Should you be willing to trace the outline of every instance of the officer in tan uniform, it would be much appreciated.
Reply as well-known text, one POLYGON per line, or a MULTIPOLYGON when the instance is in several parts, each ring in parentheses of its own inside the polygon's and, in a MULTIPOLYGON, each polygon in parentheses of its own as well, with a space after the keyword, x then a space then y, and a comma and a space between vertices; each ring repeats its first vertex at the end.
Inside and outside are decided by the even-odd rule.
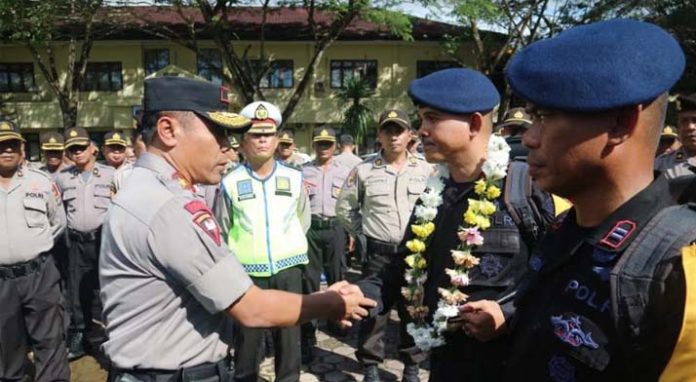
POLYGON ((30 168, 20 168, 22 144, 24 140, 15 124, 9 121, 0 121, 0 213, 2 217, 0 225, 0 371, 0 381, 20 381, 26 377, 26 356, 29 345, 33 351, 35 370, 34 381, 69 381, 70 374, 65 346, 65 321, 64 303, 59 284, 59 274, 50 253, 55 241, 66 227, 65 215, 57 188, 46 173, 30 168))
MULTIPOLYGON (((679 149, 658 156, 655 161, 655 169, 664 172, 678 165, 689 161, 689 159, 696 160, 696 93, 689 95, 679 97, 678 101, 678 123, 677 123, 679 139, 682 145, 679 149)), ((681 171, 677 171, 672 177, 684 173, 681 171)))
POLYGON ((358 304, 375 305, 363 299, 354 286, 340 284, 332 286, 329 291, 304 296, 270 289, 263 290, 255 286, 226 244, 219 226, 207 206, 195 196, 192 184, 216 184, 220 182, 227 146, 224 130, 242 132, 248 128, 249 120, 227 111, 227 97, 224 89, 207 82, 177 77, 160 77, 145 80, 143 132, 149 149, 138 160, 131 175, 115 198, 105 222, 100 262, 100 276, 105 319, 109 338, 103 347, 112 364, 109 382, 157 381, 228 382, 232 379, 227 356, 230 343, 229 316, 241 325, 253 327, 294 326, 307 320, 320 318, 343 319, 346 312, 364 316, 367 312, 358 304))
POLYGON ((296 153, 296 147, 294 139, 294 134, 292 130, 286 129, 277 134, 279 143, 278 145, 276 159, 289 166, 299 169, 306 162, 300 155, 296 153))
POLYGON ((48 173, 54 181, 59 172, 65 167, 63 160, 64 154, 64 137, 60 134, 56 132, 48 132, 41 135, 40 139, 41 149, 45 158, 45 164, 39 168, 39 169, 48 173))
POLYGON ((67 267, 68 271, 67 290, 68 307, 71 317, 69 336, 70 359, 75 359, 84 355, 84 335, 88 330, 94 319, 100 320, 100 315, 93 316, 93 304, 100 312, 98 294, 99 288, 97 270, 102 223, 110 204, 112 178, 115 171, 113 167, 97 163, 94 154, 96 148, 89 138, 87 131, 81 127, 67 129, 65 135, 65 147, 75 164, 62 170, 55 180, 61 192, 67 216, 67 267))
MULTIPOLYGON (((413 207, 425 187, 427 178, 433 170, 432 166, 408 152, 407 147, 410 137, 410 120, 405 112, 398 110, 388 110, 380 116, 378 137, 383 149, 379 154, 361 163, 352 170, 343 188, 336 205, 336 213, 339 220, 353 236, 364 234, 367 240, 367 261, 363 272, 364 276, 380 273, 395 262, 401 262, 406 249, 401 243, 407 227, 413 207)), ((391 307, 397 305, 402 322, 409 316, 403 308, 402 299, 396 295, 378 316, 367 320, 361 324, 359 339, 359 348, 356 355, 365 368, 365 381, 378 381, 378 365, 384 360, 384 343, 383 339, 391 307)), ((400 355, 406 366, 405 375, 418 375, 418 364, 422 359, 416 350, 411 338, 402 326, 400 355)), ((402 283, 401 279, 388 282, 402 283)))

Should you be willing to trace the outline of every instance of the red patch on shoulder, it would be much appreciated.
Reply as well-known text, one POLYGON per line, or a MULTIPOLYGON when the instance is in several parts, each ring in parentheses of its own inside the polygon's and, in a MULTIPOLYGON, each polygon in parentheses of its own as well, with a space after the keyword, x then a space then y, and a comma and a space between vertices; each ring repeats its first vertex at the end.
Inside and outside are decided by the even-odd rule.
POLYGON ((207 234, 219 247, 221 244, 221 231, 212 213, 204 202, 199 200, 194 200, 187 203, 184 207, 189 213, 193 215, 192 221, 207 234))

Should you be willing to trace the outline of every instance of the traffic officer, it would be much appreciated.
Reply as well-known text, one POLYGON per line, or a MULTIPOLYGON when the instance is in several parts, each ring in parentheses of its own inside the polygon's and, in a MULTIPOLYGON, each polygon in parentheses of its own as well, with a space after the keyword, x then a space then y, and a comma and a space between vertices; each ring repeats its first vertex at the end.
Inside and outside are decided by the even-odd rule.
POLYGON ((123 134, 115 131, 107 132, 104 136, 104 144, 102 148, 102 153, 105 159, 106 164, 118 170, 122 165, 126 164, 126 152, 127 142, 123 134))
POLYGON ((696 212, 688 208, 671 207, 666 178, 653 173, 653 155, 663 125, 668 102, 668 90, 678 81, 685 67, 685 57, 677 41, 669 33, 654 25, 638 21, 617 19, 572 28, 551 39, 535 42, 513 56, 505 71, 512 90, 526 101, 534 123, 523 139, 530 152, 528 159, 531 173, 542 188, 573 201, 573 207, 565 217, 555 222, 529 261, 530 271, 516 297, 517 310, 512 320, 504 320, 495 303, 482 301, 464 307, 464 318, 471 334, 484 340, 503 330, 507 321, 515 337, 506 373, 508 380, 597 381, 625 381, 692 380, 696 374, 692 363, 694 343, 693 299, 688 299, 696 270, 696 246, 688 245, 696 240, 696 212), (578 61, 577 57, 600 56, 602 61, 578 61), (650 60, 645 60, 645 52, 650 52, 650 60))
POLYGON ((678 139, 678 135, 676 132, 674 127, 670 126, 665 126, 662 131, 656 153, 656 157, 657 157, 663 154, 668 154, 680 148, 681 144, 678 139))
POLYGON ((240 152, 239 154, 240 145, 238 141, 235 136, 228 136, 230 148, 225 154, 228 160, 228 164, 223 172, 225 174, 232 170, 235 167, 241 163, 240 152))
POLYGON ((192 184, 219 184, 225 162, 224 152, 227 148, 225 130, 244 131, 249 127, 249 119, 227 111, 225 89, 207 82, 177 77, 161 77, 144 80, 144 113, 142 127, 148 151, 139 158, 129 180, 116 196, 105 222, 100 263, 100 278, 108 338, 103 347, 111 362, 110 381, 158 381, 225 382, 231 379, 227 357, 230 341, 228 315, 243 325, 254 327, 293 326, 309 319, 359 317, 367 313, 361 305, 369 306, 375 303, 363 298, 356 288, 345 283, 331 286, 328 292, 304 296, 275 290, 265 290, 255 287, 243 268, 224 242, 223 235, 210 210, 195 195, 192 184))
POLYGON ((65 166, 63 162, 64 152, 64 136, 56 132, 48 132, 41 135, 40 139, 41 149, 45 158, 45 164, 39 168, 41 170, 47 172, 51 177, 53 181, 59 173, 65 166))
MULTIPOLYGON (((687 162, 691 159, 696 158, 696 93, 678 98, 678 120, 677 124, 679 139, 682 146, 678 149, 669 153, 662 154, 655 159, 655 169, 664 172, 673 168, 679 164, 687 162)), ((679 171, 678 174, 683 172, 679 171)))
POLYGON ((20 168, 21 152, 24 139, 15 123, 5 120, 0 122, 0 214, 3 218, 0 227, 0 304, 2 308, 0 315, 0 381, 18 381, 26 378, 26 354, 29 346, 34 353, 35 381, 70 381, 70 374, 65 346, 65 317, 64 303, 59 284, 59 273, 49 252, 66 225, 65 215, 57 188, 46 173, 30 168, 20 168))
POLYGON ((276 159, 289 166, 300 169, 303 164, 307 162, 296 152, 296 145, 294 139, 294 132, 288 129, 284 129, 278 135, 278 142, 279 140, 276 159))
POLYGON ((336 155, 334 159, 336 162, 346 167, 350 170, 358 164, 362 162, 362 159, 354 153, 355 148, 354 139, 350 134, 342 134, 339 139, 340 149, 341 150, 340 154, 336 155))
MULTIPOLYGON (((385 111, 379 118, 378 138, 383 148, 381 152, 353 168, 339 196, 336 206, 336 215, 343 226, 354 236, 365 234, 367 241, 367 262, 362 273, 365 277, 376 274, 403 262, 404 246, 400 244, 408 225, 410 215, 415 203, 425 188, 427 178, 433 171, 432 166, 408 152, 407 145, 410 139, 410 121, 408 115, 400 110, 391 109, 385 111)), ((409 381, 417 379, 418 363, 424 358, 411 355, 412 341, 405 331, 405 321, 407 317, 400 298, 393 298, 378 315, 363 322, 360 327, 357 357, 365 369, 365 381, 379 381, 378 366, 384 359, 384 336, 391 309, 396 303, 402 323, 400 356, 406 367, 404 374, 409 381)), ((401 283, 400 279, 389 282, 401 283)))
MULTIPOLYGON (((277 128, 283 123, 280 110, 271 103, 260 101, 249 104, 239 114, 251 120, 251 128, 242 137, 241 144, 246 160, 245 164, 236 168, 224 177, 216 206, 216 211, 225 240, 256 286, 263 289, 278 289, 301 294, 304 267, 308 262, 306 233, 310 223, 310 212, 308 197, 302 182, 302 172, 274 158, 278 142, 277 128)), ((301 362, 300 355, 300 326, 272 330, 275 353, 276 381, 295 381, 299 379, 301 362)), ((260 349, 265 331, 238 326, 235 335, 235 377, 237 381, 257 381, 260 363, 260 349)))
POLYGON ((522 136, 531 124, 531 117, 526 112, 524 108, 519 107, 517 108, 512 108, 505 113, 502 123, 497 127, 501 129, 501 134, 505 139, 511 149, 510 154, 510 159, 521 158, 526 158, 528 151, 522 144, 522 136))
POLYGON ((85 129, 78 127, 67 129, 65 133, 65 148, 75 164, 62 170, 55 180, 61 192, 67 218, 67 268, 68 272, 67 289, 68 306, 71 318, 68 340, 70 350, 69 359, 75 359, 84 355, 84 347, 85 335, 90 328, 94 318, 99 321, 101 314, 93 315, 93 310, 100 311, 100 303, 98 297, 99 287, 97 269, 99 254, 101 231, 101 226, 110 204, 112 178, 115 171, 113 167, 97 163, 94 153, 96 149, 85 129))
MULTIPOLYGON (((305 187, 309 196, 311 215, 311 225, 307 234, 309 262, 305 269, 304 293, 314 293, 320 289, 320 278, 323 271, 329 284, 343 280, 342 265, 344 260, 346 239, 344 228, 337 223, 335 208, 336 202, 350 169, 338 163, 334 154, 336 147, 336 135, 334 129, 320 127, 313 131, 313 144, 316 156, 315 160, 303 166, 302 171, 305 187)), ((315 332, 316 328, 312 322, 302 326, 302 353, 303 363, 309 363, 312 359, 313 346, 316 342, 315 332)))

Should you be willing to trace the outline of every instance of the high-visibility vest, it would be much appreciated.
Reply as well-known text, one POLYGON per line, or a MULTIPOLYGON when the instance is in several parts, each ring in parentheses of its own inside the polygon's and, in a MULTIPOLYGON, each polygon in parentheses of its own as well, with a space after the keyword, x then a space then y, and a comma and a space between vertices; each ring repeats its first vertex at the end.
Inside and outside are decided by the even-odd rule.
POLYGON ((308 247, 305 233, 301 225, 297 210, 302 188, 302 172, 276 162, 273 171, 266 179, 258 179, 247 165, 238 166, 222 179, 223 190, 229 199, 231 207, 229 214, 232 223, 227 240, 228 245, 250 276, 257 277, 269 277, 283 270, 294 266, 309 263, 307 252, 308 247))

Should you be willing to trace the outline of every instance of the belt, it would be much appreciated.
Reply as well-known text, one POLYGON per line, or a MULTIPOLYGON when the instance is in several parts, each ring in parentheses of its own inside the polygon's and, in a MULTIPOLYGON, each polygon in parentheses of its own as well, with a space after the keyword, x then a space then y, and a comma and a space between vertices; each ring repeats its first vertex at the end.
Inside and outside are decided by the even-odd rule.
POLYGON ((112 369, 109 375, 109 382, 193 382, 200 381, 211 382, 215 381, 224 382, 231 380, 230 360, 226 358, 216 363, 208 363, 178 370, 167 370, 145 369, 140 370, 118 369, 112 369))
POLYGON ((72 239, 79 242, 91 242, 95 241, 100 238, 101 234, 101 226, 95 230, 87 232, 83 232, 72 229, 68 229, 68 236, 72 239))
POLYGON ((391 243, 383 241, 369 237, 366 237, 367 241, 367 248, 368 252, 374 253, 385 254, 404 254, 407 250, 405 246, 398 243, 391 243))
POLYGON ((41 253, 41 254, 35 258, 29 261, 21 263, 10 265, 6 265, 0 266, 0 279, 11 279, 18 278, 32 274, 38 271, 46 260, 48 259, 48 253, 41 253))
POLYGON ((327 229, 335 227, 338 223, 336 217, 324 217, 317 215, 312 215, 311 220, 311 228, 316 229, 327 229))

